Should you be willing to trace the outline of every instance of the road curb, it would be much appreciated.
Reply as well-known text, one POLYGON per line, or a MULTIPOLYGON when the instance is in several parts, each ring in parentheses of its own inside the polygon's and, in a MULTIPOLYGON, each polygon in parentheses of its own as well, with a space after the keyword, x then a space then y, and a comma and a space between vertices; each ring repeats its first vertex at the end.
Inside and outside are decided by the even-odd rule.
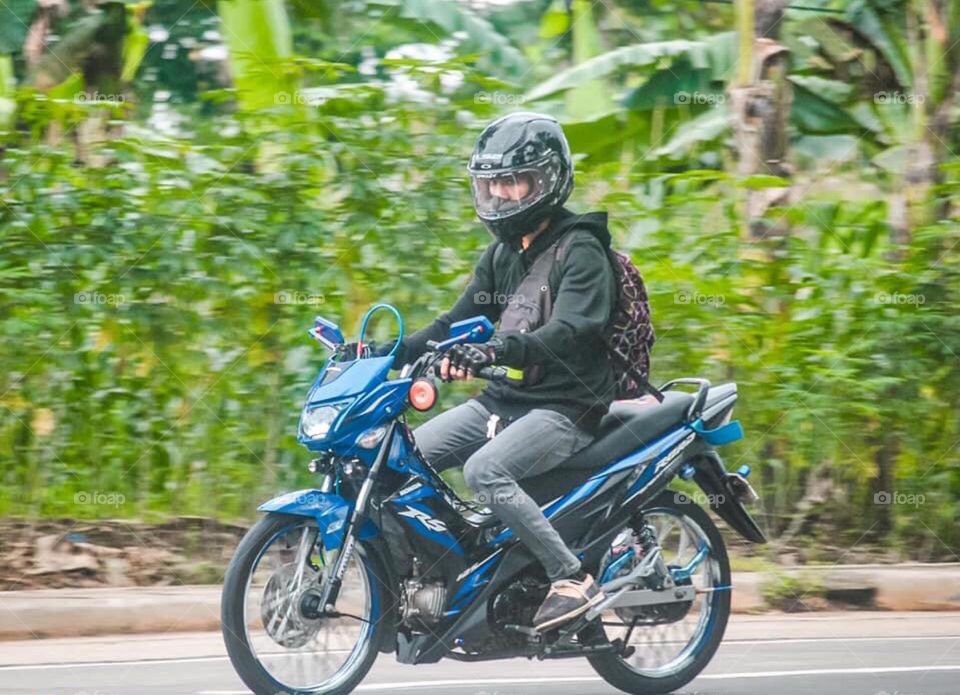
MULTIPOLYGON (((181 632, 219 630, 220 588, 216 586, 179 586, 0 592, 0 640, 21 640, 35 638, 96 636, 114 634, 181 632)), ((770 609, 763 598, 763 587, 779 581, 785 576, 800 580, 801 584, 839 591, 871 591, 874 610, 901 611, 960 611, 960 563, 936 565, 910 564, 892 566, 868 565, 789 568, 772 573, 738 572, 733 573, 733 612, 738 613, 759 613, 770 609)), ((806 603, 814 604, 810 596, 802 592, 799 598, 806 603)))
POLYGON ((738 613, 760 612, 770 608, 763 596, 764 588, 773 586, 789 577, 809 589, 801 589, 796 597, 801 608, 806 604, 812 608, 817 597, 869 596, 867 607, 876 610, 899 611, 960 611, 960 563, 927 564, 909 563, 898 565, 873 565, 811 566, 781 569, 774 572, 733 572, 733 612, 738 613))
POLYGON ((73 637, 112 634, 181 632, 219 630, 220 602, 220 588, 215 586, 180 586, 151 588, 135 587, 74 590, 47 590, 0 592, 0 640, 58 637, 73 637))

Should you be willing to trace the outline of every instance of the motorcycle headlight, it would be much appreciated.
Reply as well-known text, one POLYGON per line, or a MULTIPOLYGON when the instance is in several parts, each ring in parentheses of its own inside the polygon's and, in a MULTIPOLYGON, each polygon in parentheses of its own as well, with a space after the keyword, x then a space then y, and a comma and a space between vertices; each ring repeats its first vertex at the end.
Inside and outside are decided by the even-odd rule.
POLYGON ((308 439, 320 439, 327 436, 332 425, 342 410, 346 407, 347 403, 337 403, 307 408, 303 413, 301 419, 301 430, 308 439))

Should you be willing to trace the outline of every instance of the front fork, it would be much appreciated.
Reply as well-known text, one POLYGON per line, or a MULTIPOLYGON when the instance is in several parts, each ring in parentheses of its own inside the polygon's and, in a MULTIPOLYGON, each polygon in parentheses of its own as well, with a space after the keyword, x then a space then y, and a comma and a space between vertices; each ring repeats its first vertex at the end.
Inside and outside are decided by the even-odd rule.
MULTIPOLYGON (((335 612, 335 605, 341 586, 344 573, 355 548, 357 532, 366 515, 366 511, 374 482, 388 455, 397 424, 395 419, 390 424, 382 441, 376 457, 362 485, 348 523, 343 535, 343 539, 321 590, 321 599, 319 603, 325 613, 331 614, 335 612)), ((321 489, 327 493, 332 486, 332 476, 328 475, 324 480, 321 489)))

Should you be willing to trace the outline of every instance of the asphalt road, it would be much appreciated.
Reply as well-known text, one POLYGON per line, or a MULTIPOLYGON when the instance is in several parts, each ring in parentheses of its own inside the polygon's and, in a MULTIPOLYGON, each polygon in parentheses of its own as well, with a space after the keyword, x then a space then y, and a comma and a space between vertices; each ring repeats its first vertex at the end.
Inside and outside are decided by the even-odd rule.
MULTIPOLYGON (((960 691, 960 613, 900 614, 850 613, 842 614, 795 616, 732 617, 725 642, 706 671, 680 692, 689 695, 809 695, 957 695, 960 691)), ((236 695, 248 692, 233 672, 216 633, 183 633, 154 636, 129 636, 0 643, 0 693, 22 695, 236 695)), ((471 664, 449 662, 413 667, 396 663, 392 655, 382 655, 357 692, 392 692, 437 695, 498 695, 615 693, 582 660, 530 661, 525 659, 471 664)))

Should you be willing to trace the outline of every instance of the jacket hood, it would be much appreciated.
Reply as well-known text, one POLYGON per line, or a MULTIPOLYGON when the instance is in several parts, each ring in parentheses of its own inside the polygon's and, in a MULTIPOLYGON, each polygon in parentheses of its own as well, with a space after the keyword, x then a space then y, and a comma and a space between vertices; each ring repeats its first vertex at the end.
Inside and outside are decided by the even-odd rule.
POLYGON ((604 247, 609 247, 611 243, 611 237, 608 227, 608 216, 606 212, 592 212, 581 214, 576 214, 563 207, 551 226, 558 230, 557 238, 567 231, 575 227, 589 231, 601 242, 604 247))
MULTIPOLYGON (((606 212, 593 212, 581 214, 574 213, 565 208, 561 208, 555 215, 547 229, 535 239, 531 245, 523 255, 531 262, 542 250, 550 246, 563 235, 575 228, 588 231, 594 235, 606 249, 611 246, 611 236, 607 227, 607 221, 608 217, 606 212)), ((521 247, 520 238, 508 243, 515 251, 519 252, 521 247)))

